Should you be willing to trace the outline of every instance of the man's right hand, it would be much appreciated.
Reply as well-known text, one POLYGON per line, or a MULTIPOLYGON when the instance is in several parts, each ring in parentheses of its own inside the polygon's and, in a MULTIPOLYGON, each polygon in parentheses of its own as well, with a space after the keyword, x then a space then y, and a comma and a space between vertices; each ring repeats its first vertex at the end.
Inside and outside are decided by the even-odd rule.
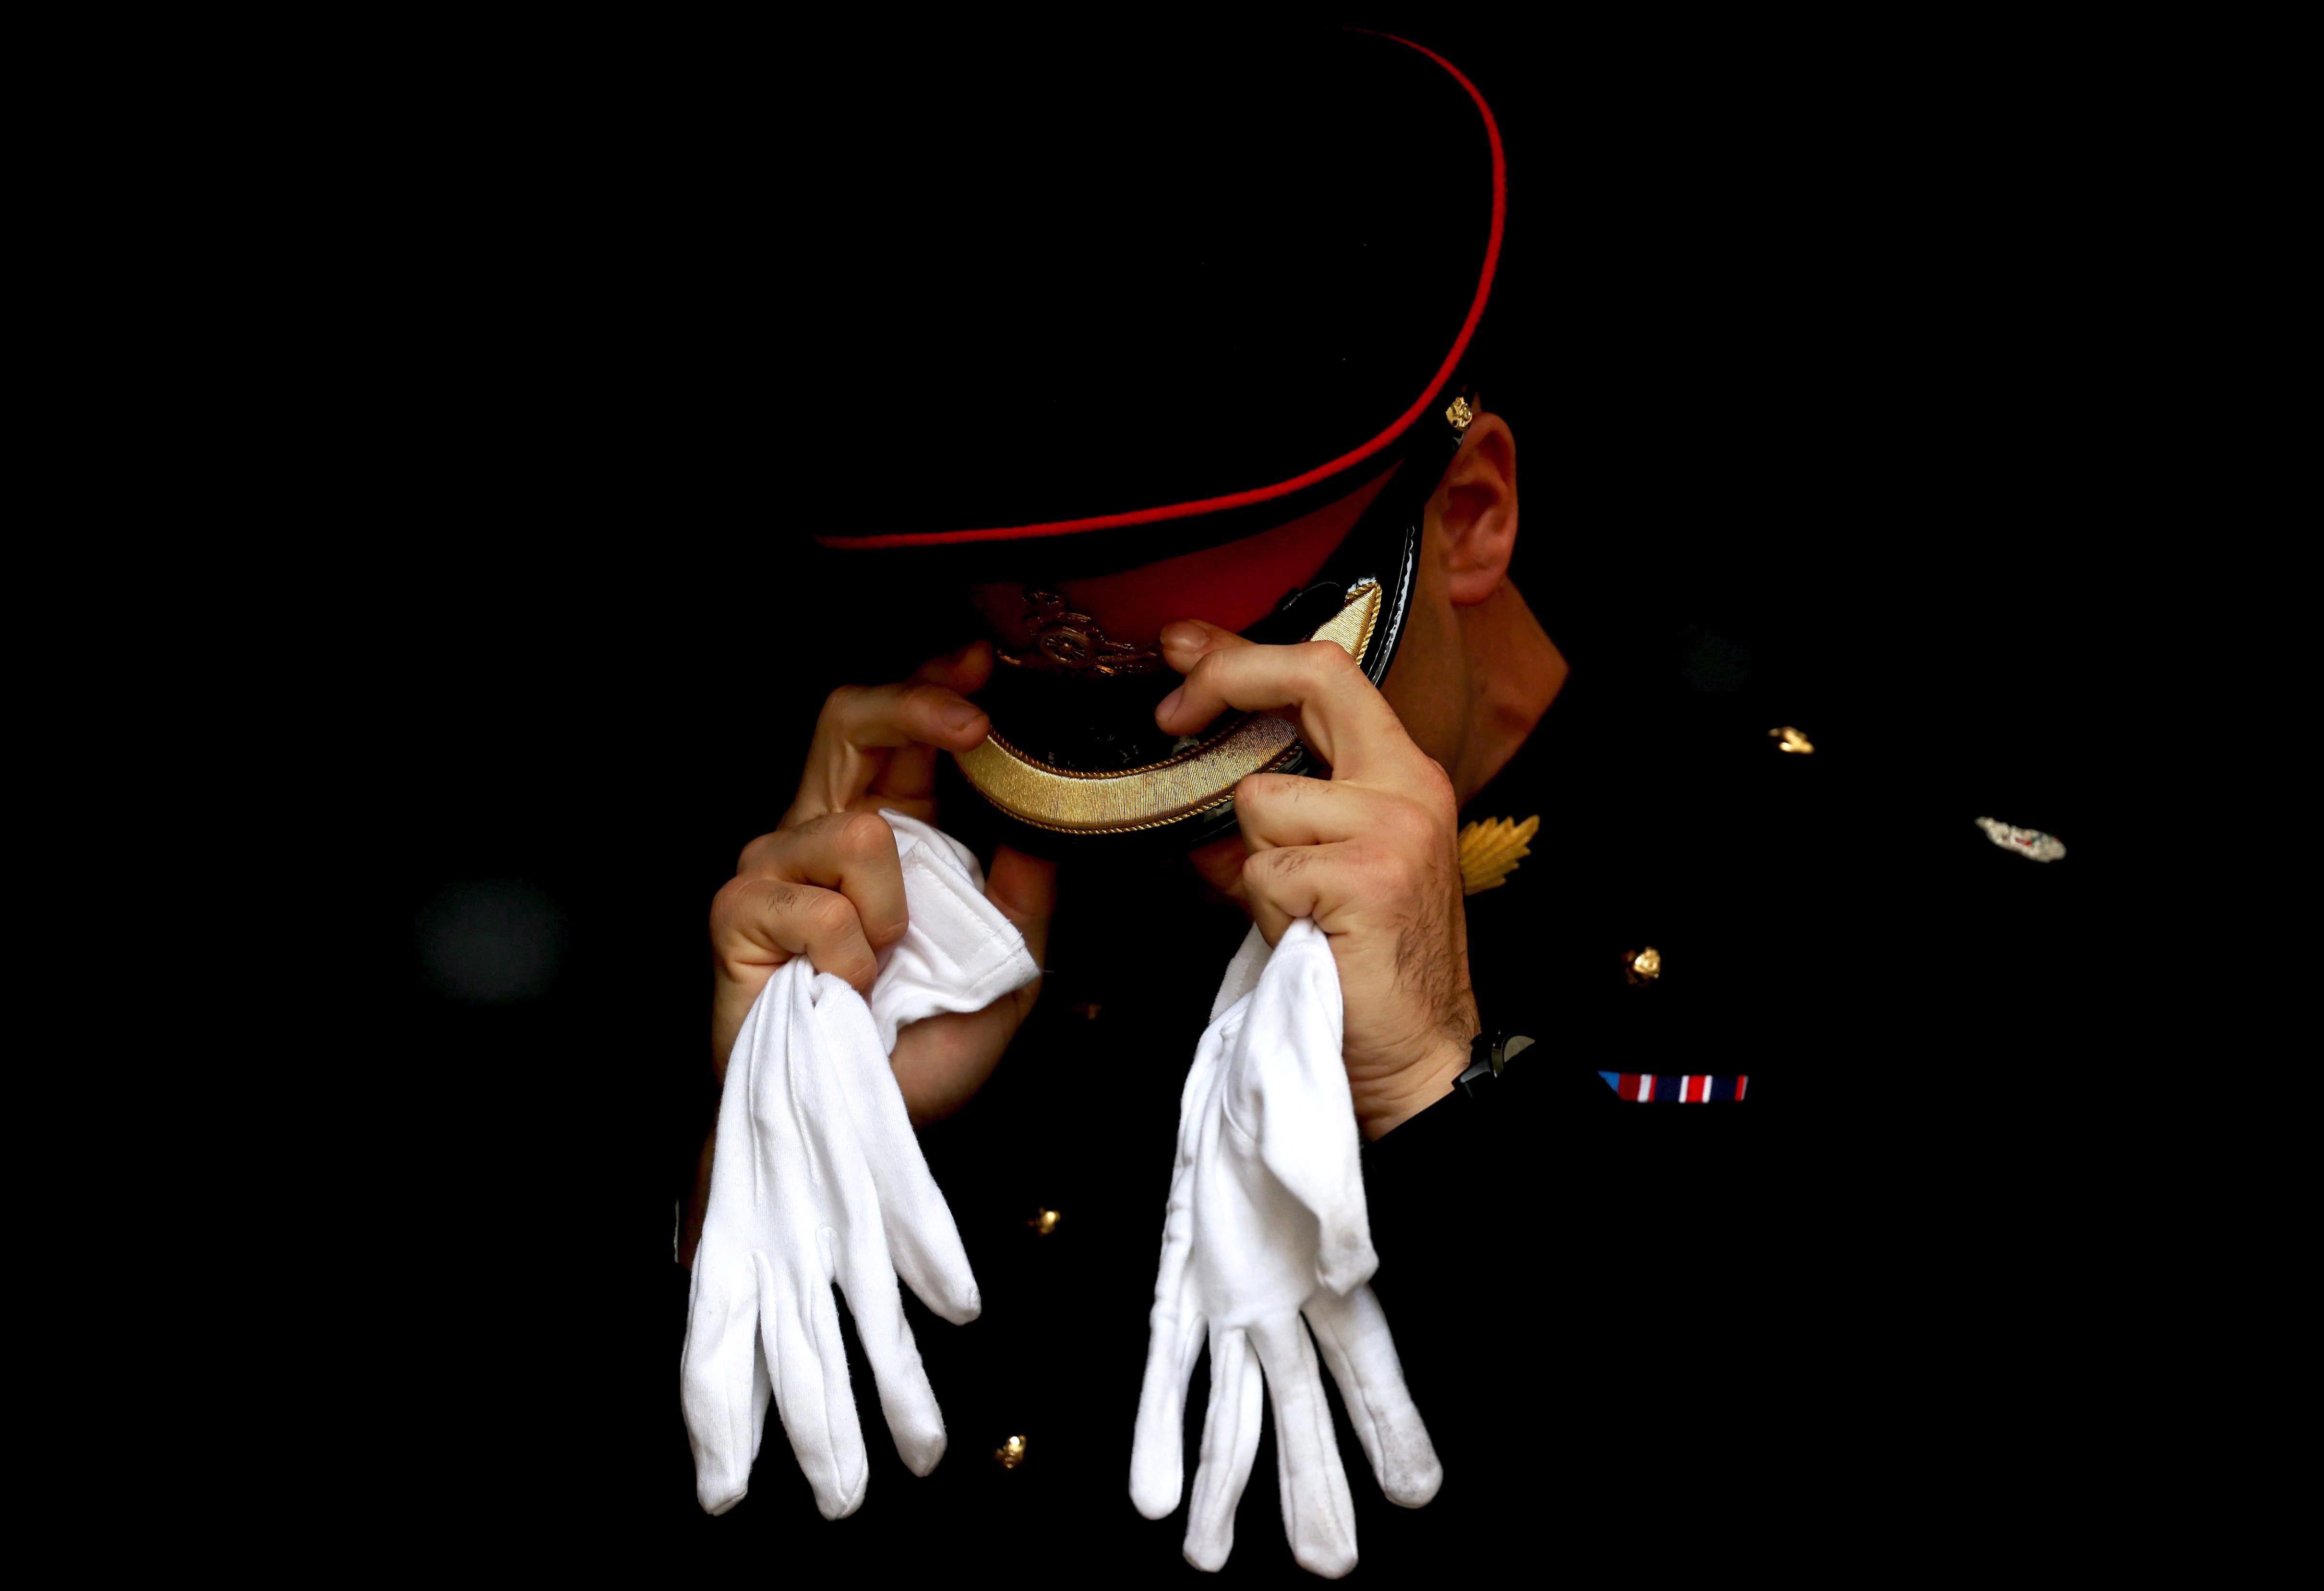
MULTIPOLYGON (((985 739, 990 721, 965 694, 987 683, 993 665, 991 647, 982 640, 924 665, 904 682, 877 687, 844 686, 830 694, 820 715, 796 798, 778 827, 745 846, 735 875, 715 897, 709 917, 715 975, 712 1030, 713 1063, 720 1081, 744 1016, 776 970, 798 953, 868 996, 876 971, 875 952, 900 938, 908 923, 894 836, 877 809, 888 806, 933 823, 935 761, 940 750, 966 751, 985 739)), ((890 1061, 916 1127, 958 1109, 986 1081, 1038 994, 1038 979, 981 1011, 929 1016, 903 1029, 890 1061)), ((986 896, 1021 932, 1037 963, 1042 961, 1055 897, 1055 866, 1002 845, 986 878, 986 896)), ((690 1262, 706 1199, 715 1128, 704 1148, 681 1256, 690 1262)))

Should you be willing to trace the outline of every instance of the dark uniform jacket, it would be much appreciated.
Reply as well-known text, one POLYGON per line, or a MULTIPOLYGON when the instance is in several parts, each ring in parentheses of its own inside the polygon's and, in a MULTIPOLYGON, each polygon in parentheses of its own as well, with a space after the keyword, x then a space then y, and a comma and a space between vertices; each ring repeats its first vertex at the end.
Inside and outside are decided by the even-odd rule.
MULTIPOLYGON (((1702 1552, 1734 1566, 1781 1543, 1782 1562, 1893 1505, 1919 1444, 1886 1415, 1927 1405, 1929 1376, 1891 1356, 1894 1255, 1915 1244, 1916 1211, 1869 1167, 1906 1150, 1894 1091, 1866 1088, 1873 1056, 1941 1053, 1972 1028, 1969 956, 1941 943, 1962 924, 1952 889, 2037 913, 2064 870, 2001 852, 1964 812, 1925 811, 1840 743, 1785 753, 1750 699, 1702 712, 1582 667, 1512 759, 1462 810, 1463 821, 1540 818, 1529 857, 1467 902, 1470 965, 1484 1025, 1536 1038, 1496 1082, 1429 1108, 1363 1151, 1379 1298, 1445 1474, 1436 1500, 1411 1512, 1385 1502, 1331 1388, 1358 1523, 1359 1581, 1526 1562, 1569 1570, 1702 1552), (1600 1072, 1748 1077, 1742 1103, 1637 1104, 1618 1099, 1600 1072), (1914 889, 1899 901, 1894 860, 1871 869, 1868 801, 1911 833, 1914 889), (1642 980, 1631 959, 1651 946, 1662 971, 1642 980)), ((964 1110, 922 1135, 983 1291, 982 1318, 955 1329, 906 1299, 951 1439, 932 1476, 909 1476, 889 1446, 866 1367, 853 1361, 873 1473, 857 1515, 823 1522, 772 1416, 746 1502, 687 1536, 768 1564, 820 1560, 845 1572, 1005 1575, 1029 1584, 1194 1583, 1180 1552, 1185 1513, 1148 1522, 1130 1504, 1130 1458, 1183 1078, 1244 919, 1176 864, 1068 863, 1040 1002, 988 1085, 964 1110)), ((1299 1581, 1279 1515, 1271 1430, 1259 1449, 1223 1580, 1299 1581)), ((691 1495, 675 1392, 684 1294, 674 1289, 669 1342, 670 1495, 691 1495)), ((1201 1367, 1187 1397, 1186 1476, 1194 1476, 1206 1392, 1201 1367)), ((945 820, 973 842, 973 796, 954 790, 945 820)))

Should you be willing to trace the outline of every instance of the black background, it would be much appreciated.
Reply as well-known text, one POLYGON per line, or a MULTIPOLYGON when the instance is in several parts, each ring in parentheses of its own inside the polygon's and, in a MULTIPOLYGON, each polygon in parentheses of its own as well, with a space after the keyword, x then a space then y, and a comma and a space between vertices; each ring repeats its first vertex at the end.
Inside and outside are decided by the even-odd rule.
MULTIPOLYGON (((389 1301, 429 1429, 393 1484, 417 1504, 544 1523, 581 1506, 598 1525, 678 1519, 694 1503, 668 1485, 682 1436, 666 1313, 673 1204, 710 1113, 705 913, 742 845, 780 816, 821 695, 839 680, 899 675, 935 647, 887 623, 880 592, 803 590, 784 480, 908 455, 871 391, 756 357, 780 278, 735 190, 759 161, 801 157, 751 148, 752 104, 800 69, 779 40, 480 45, 473 69, 429 73, 346 179, 374 199, 364 288, 339 308, 378 400, 354 495, 365 581, 391 614, 362 666, 361 842, 393 942, 396 1098, 426 1134, 391 1191, 412 1283, 389 1301), (562 951, 540 993, 502 1004, 462 999, 426 970, 422 931, 447 888, 513 880, 545 903, 562 951), (748 422, 774 387, 809 415, 773 447, 748 422)), ((1524 524, 1515 580, 1577 668, 1646 672, 1708 714, 1745 682, 1822 741, 1836 732, 1967 805, 2054 832, 2102 859, 2111 837, 2093 789, 2116 656, 2106 560, 2149 470, 2121 420, 2142 393, 2140 351, 2120 335, 2121 254, 2139 225, 2126 161, 2093 133, 2087 45, 2025 39, 1544 26, 1403 21, 1474 77, 1500 117, 1511 161, 1511 242, 1500 291, 1506 386, 1487 397, 1517 433, 1524 524)))

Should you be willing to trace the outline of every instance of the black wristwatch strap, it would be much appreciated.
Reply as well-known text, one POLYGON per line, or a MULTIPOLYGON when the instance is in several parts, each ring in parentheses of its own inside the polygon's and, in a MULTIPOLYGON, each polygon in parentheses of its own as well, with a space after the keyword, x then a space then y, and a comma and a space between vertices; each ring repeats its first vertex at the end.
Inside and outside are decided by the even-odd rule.
POLYGON ((1529 1036, 1496 1031, 1479 1035, 1471 1041, 1471 1064, 1453 1081, 1455 1088, 1473 1099, 1490 1095, 1509 1060, 1536 1042, 1529 1036))

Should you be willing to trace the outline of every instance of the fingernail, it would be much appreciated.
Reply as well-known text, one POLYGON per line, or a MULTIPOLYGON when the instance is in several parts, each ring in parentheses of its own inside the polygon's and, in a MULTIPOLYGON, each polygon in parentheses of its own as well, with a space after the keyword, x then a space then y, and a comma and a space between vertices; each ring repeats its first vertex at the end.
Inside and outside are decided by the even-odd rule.
POLYGON ((1174 713, 1183 696, 1183 686, 1166 696, 1158 705, 1157 711, 1157 719, 1168 717, 1174 713))
POLYGON ((1160 638, 1166 648, 1176 650, 1194 649, 1202 646, 1207 639, 1206 633, 1199 624, 1190 621, 1177 621, 1166 625, 1160 633, 1160 638))
POLYGON ((940 717, 948 727, 955 731, 966 731, 982 716, 982 711, 974 705, 965 701, 957 701, 946 704, 941 709, 940 717))

